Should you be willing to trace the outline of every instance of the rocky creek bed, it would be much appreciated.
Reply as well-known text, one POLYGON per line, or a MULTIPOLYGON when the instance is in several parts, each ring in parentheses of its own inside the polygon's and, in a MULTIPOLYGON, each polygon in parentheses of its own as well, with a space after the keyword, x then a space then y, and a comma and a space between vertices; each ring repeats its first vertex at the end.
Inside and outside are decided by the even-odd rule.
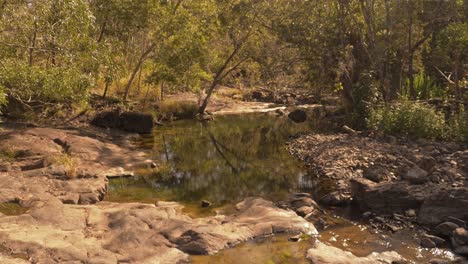
MULTIPOLYGON (((243 198, 233 206, 233 210, 195 218, 183 210, 184 202, 158 201, 152 203, 103 201, 108 194, 110 178, 121 177, 134 178, 134 168, 150 168, 162 166, 147 149, 134 146, 136 135, 116 133, 92 129, 71 130, 9 126, 3 126, 0 135, 0 263, 176 263, 180 262, 213 263, 216 258, 197 261, 192 255, 211 255, 243 248, 235 246, 243 242, 267 238, 274 234, 288 234, 286 243, 294 244, 303 239, 307 242, 300 245, 308 250, 301 257, 313 263, 399 263, 405 259, 396 252, 389 252, 353 254, 326 241, 316 241, 317 230, 314 225, 329 225, 328 213, 313 201, 308 193, 292 193, 275 202, 266 201, 261 190, 256 191, 260 197, 243 198)), ((361 184, 363 178, 353 174, 356 168, 352 168, 346 178, 341 178, 339 191, 330 196, 327 203, 347 204, 351 196, 351 181, 361 184)), ((308 140, 307 136, 295 140, 289 145, 295 154, 302 157, 301 146, 313 152, 312 144, 321 142, 308 140)), ((381 213, 378 209, 370 207, 370 221, 380 227, 388 222, 386 218, 379 223, 376 219, 381 213)), ((463 248, 465 233, 459 228, 449 234, 463 248)), ((375 188, 373 184, 396 183, 394 178, 377 183, 364 182, 359 188, 375 188)), ((466 188, 459 176, 455 174, 458 178, 451 182, 450 188, 466 188)), ((459 227, 466 218, 459 215, 450 215, 459 227)), ((269 135, 278 128, 267 130, 264 126, 260 126, 261 135, 269 135)), ((248 134, 261 146, 265 143, 263 138, 248 134)), ((332 166, 323 166, 318 159, 315 166, 325 171, 332 166)), ((287 168, 297 166, 289 161, 279 166, 287 168)), ((453 159, 458 164, 464 164, 457 159, 465 157, 456 153, 453 159)), ((367 206, 365 197, 361 199, 354 193, 356 200, 367 206)), ((213 145, 223 149, 221 138, 213 145)), ((411 207, 417 215, 421 214, 421 208, 411 207)), ((335 156, 336 163, 342 162, 344 156, 335 156)), ((276 147, 274 152, 259 152, 261 158, 267 153, 277 153, 276 147)), ((454 164, 457 174, 463 166, 454 164)), ((278 164, 277 160, 269 160, 265 172, 272 162, 278 164)), ((232 168, 236 163, 224 164, 235 172, 232 168)), ((298 170, 298 180, 304 175, 298 170)), ((447 162, 453 165, 452 158, 447 162)), ((265 182, 273 180, 266 177, 265 182)), ((277 182, 281 185, 289 183, 277 182)), ((281 175, 282 171, 275 171, 281 175)), ((246 181, 246 188, 250 186, 246 181)))
POLYGON ((361 212, 360 218, 376 229, 386 229, 391 232, 408 229, 416 230, 419 234, 420 245, 424 248, 452 248, 456 254, 467 256, 468 240, 466 225, 468 218, 468 151, 466 147, 454 144, 423 141, 398 140, 392 137, 382 139, 344 134, 315 134, 298 137, 289 143, 290 152, 305 162, 311 171, 336 183, 333 192, 321 197, 320 203, 330 206, 355 206, 354 214, 361 212))

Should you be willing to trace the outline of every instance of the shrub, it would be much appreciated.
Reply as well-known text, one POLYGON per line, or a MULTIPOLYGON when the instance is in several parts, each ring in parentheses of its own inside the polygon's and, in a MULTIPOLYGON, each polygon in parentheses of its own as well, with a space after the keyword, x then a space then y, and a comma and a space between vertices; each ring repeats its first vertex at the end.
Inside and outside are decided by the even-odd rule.
POLYGON ((462 103, 458 112, 452 114, 448 121, 449 130, 449 134, 448 137, 453 140, 455 141, 462 142, 468 144, 468 112, 465 111, 465 107, 462 103))
POLYGON ((386 134, 407 136, 412 137, 434 139, 442 139, 446 138, 447 127, 443 113, 438 112, 432 107, 424 103, 405 101, 404 102, 375 108, 371 110, 369 117, 367 121, 368 127, 372 130, 386 134))
POLYGON ((2 108, 6 103, 6 94, 5 94, 3 89, 0 85, 0 115, 1 113, 2 108))
POLYGON ((174 119, 172 118, 181 119, 187 119, 195 117, 199 108, 196 102, 192 101, 183 101, 167 100, 162 102, 159 106, 159 114, 162 119, 174 119))
MULTIPOLYGON (((433 79, 423 73, 420 73, 414 77, 414 89, 416 93, 416 99, 422 100, 434 98, 443 98, 445 95, 445 91, 438 85, 436 83, 433 79)), ((409 79, 406 79, 404 88, 403 86, 402 96, 406 98, 410 98, 409 83, 409 79)))
POLYGON ((0 95, 2 90, 11 97, 21 102, 35 104, 65 102, 70 103, 85 99, 87 96, 88 89, 92 84, 91 78, 86 74, 75 68, 62 68, 58 67, 48 68, 43 68, 36 66, 31 67, 23 64, 7 62, 4 67, 0 69, 0 95))

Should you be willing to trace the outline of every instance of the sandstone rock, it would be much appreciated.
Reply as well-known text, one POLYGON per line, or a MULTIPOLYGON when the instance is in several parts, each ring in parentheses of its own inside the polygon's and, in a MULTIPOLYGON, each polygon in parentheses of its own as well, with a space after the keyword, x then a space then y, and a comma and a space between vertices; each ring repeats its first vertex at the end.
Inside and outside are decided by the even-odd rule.
POLYGON ((385 178, 386 180, 386 173, 387 173, 385 169, 378 165, 374 165, 365 169, 364 168, 363 175, 365 178, 377 183, 383 181, 385 178))
POLYGON ((405 211, 405 215, 409 217, 416 217, 417 215, 415 210, 414 209, 410 209, 405 211))
POLYGON ((9 163, 3 162, 5 163, 0 163, 0 172, 8 172, 12 170, 12 167, 10 163, 9 163))
POLYGON ((65 204, 78 204, 80 200, 80 195, 75 193, 70 193, 57 197, 65 204))
POLYGON ((335 191, 335 192, 330 193, 321 198, 319 202, 329 206, 345 206, 351 203, 352 199, 350 195, 344 194, 343 193, 339 191, 335 191))
POLYGON ((418 222, 429 225, 435 225, 444 221, 451 216, 463 220, 468 220, 468 187, 461 187, 459 188, 438 188, 430 195, 424 201, 418 214, 418 222))
POLYGON ((417 166, 412 166, 406 173, 402 175, 402 178, 414 184, 422 184, 428 181, 430 179, 426 176, 428 176, 428 173, 424 170, 417 166))
POLYGON ((389 183, 375 183, 366 179, 353 179, 351 182, 351 190, 353 198, 363 210, 370 209, 374 211, 393 214, 395 212, 409 210, 407 209, 419 208, 426 198, 431 195, 431 190, 425 186, 417 185, 409 185, 405 182, 389 183))
POLYGON ((79 203, 80 204, 88 205, 89 204, 94 204, 100 201, 104 198, 104 196, 98 193, 94 193, 94 192, 92 193, 86 193, 80 194, 79 203))
POLYGON ((307 119, 307 114, 304 110, 298 109, 296 109, 288 114, 288 117, 293 121, 296 123, 302 123, 306 121, 307 119))
POLYGON ((437 236, 429 235, 426 234, 425 236, 424 234, 424 238, 426 238, 430 240, 438 247, 442 246, 445 242, 445 240, 444 239, 437 236))
POLYGON ((431 264, 449 264, 452 262, 447 260, 441 259, 434 259, 436 258, 432 259, 428 262, 431 264))
MULTIPOLYGON (((454 250, 455 253, 461 255, 468 256, 468 246, 458 246, 460 247, 456 247, 454 250)), ((465 263, 467 262, 462 262, 465 263)))
POLYGON ((419 162, 418 161, 418 166, 422 169, 428 172, 432 171, 435 166, 437 163, 436 159, 432 157, 428 156, 424 156, 426 157, 421 158, 419 162))
POLYGON ((452 234, 452 240, 454 245, 459 246, 468 245, 468 232, 466 229, 462 228, 458 228, 454 230, 452 234))
POLYGON ((291 202, 291 206, 294 208, 300 208, 305 206, 308 207, 314 206, 317 207, 317 205, 311 198, 307 197, 300 197, 302 198, 297 198, 292 200, 291 202))
POLYGON ((206 218, 193 219, 183 213, 181 205, 171 202, 159 202, 155 205, 134 203, 122 204, 103 202, 96 205, 65 205, 50 196, 48 201, 31 202, 30 214, 0 218, 0 240, 6 249, 25 255, 35 263, 174 263, 188 260, 187 253, 198 254, 213 254, 232 245, 255 238, 284 232, 310 234, 318 234, 314 226, 293 212, 277 208, 271 202, 261 199, 249 198, 237 205, 238 212, 231 216, 220 215, 206 218))
POLYGON ((307 206, 303 206, 295 210, 298 215, 304 217, 309 214, 313 212, 314 212, 314 208, 312 207, 307 206))
POLYGON ((452 222, 445 222, 436 226, 434 230, 435 230, 435 233, 441 236, 446 237, 451 237, 455 229, 459 228, 459 226, 452 222))
POLYGON ((466 228, 466 222, 460 219, 455 217, 450 216, 446 218, 446 221, 455 223, 455 225, 456 223, 459 227, 466 228))
POLYGON ((328 264, 332 263, 349 264, 365 264, 386 263, 390 264, 394 261, 404 260, 398 253, 394 252, 373 253, 366 257, 357 257, 351 253, 341 250, 341 249, 326 245, 322 243, 317 243, 315 248, 309 249, 307 253, 307 258, 312 261, 313 264, 328 264))

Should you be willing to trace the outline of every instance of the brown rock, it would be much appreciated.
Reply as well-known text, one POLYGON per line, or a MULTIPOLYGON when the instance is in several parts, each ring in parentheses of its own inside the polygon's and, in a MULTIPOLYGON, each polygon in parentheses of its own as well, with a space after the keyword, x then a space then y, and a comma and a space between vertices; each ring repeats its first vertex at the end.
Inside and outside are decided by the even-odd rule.
POLYGON ((460 227, 454 223, 450 222, 445 222, 440 224, 435 227, 435 233, 441 236, 446 237, 451 237, 455 229, 456 229, 460 227))
POLYGON ((349 252, 345 251, 341 249, 326 245, 322 243, 317 243, 315 248, 309 249, 307 253, 307 258, 313 262, 311 263, 318 264, 336 263, 345 264, 353 264, 357 263, 362 264, 389 263, 396 261, 405 260, 398 253, 394 252, 373 253, 366 257, 358 257, 349 252))
POLYGON ((426 237, 426 238, 421 239, 420 245, 422 246, 420 247, 427 248, 435 248, 436 246, 435 242, 430 239, 426 237))
POLYGON ((462 228, 458 228, 454 230, 452 234, 453 237, 452 238, 455 245, 460 246, 464 245, 468 245, 468 232, 466 229, 462 228))
POLYGON ((311 198, 307 197, 300 197, 302 198, 293 199, 291 202, 291 206, 294 208, 300 208, 304 206, 309 207, 313 206, 317 206, 316 204, 311 198))
POLYGON ((295 210, 298 215, 304 217, 309 214, 313 212, 315 208, 307 206, 303 206, 295 210))

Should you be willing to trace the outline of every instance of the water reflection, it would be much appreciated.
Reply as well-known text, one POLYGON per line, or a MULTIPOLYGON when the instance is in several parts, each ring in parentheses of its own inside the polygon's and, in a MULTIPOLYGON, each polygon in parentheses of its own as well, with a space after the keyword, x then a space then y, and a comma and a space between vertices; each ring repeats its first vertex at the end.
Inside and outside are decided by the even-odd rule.
POLYGON ((169 125, 157 129, 152 137, 146 138, 140 143, 143 147, 152 149, 153 156, 160 164, 156 170, 146 169, 139 170, 135 179, 119 179, 111 181, 110 200, 121 199, 140 201, 147 199, 164 199, 180 201, 189 203, 206 199, 218 205, 237 201, 249 196, 259 196, 274 200, 284 199, 290 191, 310 190, 314 184, 303 165, 288 153, 285 143, 291 136, 313 130, 316 125, 313 121, 297 124, 291 121, 286 117, 279 117, 268 114, 249 114, 243 115, 220 116, 214 121, 207 123, 202 123, 192 120, 175 122, 169 125))

